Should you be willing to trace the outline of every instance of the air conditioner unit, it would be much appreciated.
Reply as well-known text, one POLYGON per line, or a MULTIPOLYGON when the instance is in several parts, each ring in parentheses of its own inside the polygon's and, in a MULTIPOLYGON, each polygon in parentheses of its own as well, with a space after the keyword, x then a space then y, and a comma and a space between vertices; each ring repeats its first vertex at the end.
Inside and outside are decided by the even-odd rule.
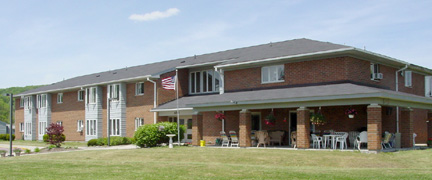
POLYGON ((383 74, 381 73, 377 73, 376 75, 376 79, 383 79, 383 74))

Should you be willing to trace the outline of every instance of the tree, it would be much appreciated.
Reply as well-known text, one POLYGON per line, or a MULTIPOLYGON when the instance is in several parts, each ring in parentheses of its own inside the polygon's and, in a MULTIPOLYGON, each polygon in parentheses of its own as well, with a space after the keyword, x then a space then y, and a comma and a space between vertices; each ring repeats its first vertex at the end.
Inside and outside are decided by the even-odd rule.
POLYGON ((60 125, 56 123, 51 123, 47 129, 46 127, 46 132, 48 136, 48 143, 51 144, 55 145, 57 147, 61 147, 61 142, 62 144, 65 140, 65 135, 63 134, 64 130, 63 126, 60 125))

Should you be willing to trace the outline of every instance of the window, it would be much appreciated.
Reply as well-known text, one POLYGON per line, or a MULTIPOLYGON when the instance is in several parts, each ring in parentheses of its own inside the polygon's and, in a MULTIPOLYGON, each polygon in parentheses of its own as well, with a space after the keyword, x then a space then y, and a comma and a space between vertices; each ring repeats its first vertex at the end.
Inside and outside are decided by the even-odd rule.
POLYGON ((31 109, 32 105, 32 100, 31 96, 27 96, 29 97, 25 97, 25 108, 27 109, 31 109))
POLYGON ((190 92, 191 94, 204 93, 219 92, 220 81, 220 77, 219 73, 212 70, 205 70, 203 71, 191 72, 190 75, 190 92))
POLYGON ((135 132, 140 126, 144 125, 144 119, 142 118, 135 118, 135 132))
POLYGON ((371 63, 370 67, 371 69, 371 80, 379 80, 383 79, 383 75, 384 74, 380 73, 380 65, 378 64, 371 63))
POLYGON ((283 82, 284 80, 284 65, 279 65, 275 66, 270 66, 262 67, 261 71, 262 77, 262 83, 266 83, 283 82))
POLYGON ((46 133, 47 123, 48 122, 39 122, 39 135, 44 135, 46 133))
POLYGON ((62 123, 62 121, 57 121, 56 123, 61 126, 63 126, 62 123))
POLYGON ((428 97, 432 97, 432 76, 426 76, 425 79, 425 96, 428 97))
POLYGON ((80 90, 79 89, 78 93, 77 97, 78 95, 77 100, 79 101, 83 101, 84 99, 84 90, 80 90))
POLYGON ((40 108, 46 108, 47 102, 47 95, 45 94, 41 94, 43 95, 38 95, 37 98, 37 107, 40 108))
POLYGON ((113 99, 113 101, 115 101, 119 99, 119 87, 121 87, 117 84, 113 84, 115 85, 111 85, 107 86, 109 87, 109 92, 108 97, 113 99))
POLYGON ((20 98, 20 106, 21 108, 24 107, 24 106, 25 102, 24 104, 25 99, 24 98, 20 98))
POLYGON ((26 123, 25 124, 25 135, 31 135, 32 124, 28 122, 26 123))
POLYGON ((78 120, 77 123, 77 132, 82 132, 83 128, 83 120, 78 120))
POLYGON ((20 132, 24 132, 24 123, 19 123, 20 132))
POLYGON ((187 122, 187 129, 192 129, 192 119, 188 119, 187 122))
POLYGON ((58 93, 57 96, 57 103, 63 103, 63 93, 58 93))
POLYGON ((110 135, 117 136, 121 135, 120 134, 120 119, 112 119, 110 120, 111 130, 110 135))
POLYGON ((178 123, 177 122, 177 117, 169 117, 168 120, 170 122, 178 123))
POLYGON ((87 93, 86 91, 87 100, 87 104, 92 104, 96 103, 97 95, 96 87, 90 87, 92 88, 88 88, 86 89, 87 93))
POLYGON ((97 128, 96 124, 96 120, 87 120, 86 125, 86 135, 96 135, 97 128))
POLYGON ((405 76, 405 86, 408 87, 412 87, 412 71, 405 71, 404 78, 405 76))
POLYGON ((144 82, 138 82, 140 83, 136 83, 136 95, 143 95, 144 93, 144 82))

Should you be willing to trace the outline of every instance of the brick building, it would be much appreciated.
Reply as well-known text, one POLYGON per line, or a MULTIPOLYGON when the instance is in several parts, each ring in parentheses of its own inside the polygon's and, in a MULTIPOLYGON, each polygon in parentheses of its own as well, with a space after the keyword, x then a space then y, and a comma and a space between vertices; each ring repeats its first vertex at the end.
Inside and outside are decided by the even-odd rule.
POLYGON ((180 115, 180 123, 188 127, 184 141, 197 145, 201 139, 214 144, 221 130, 238 132, 241 146, 251 146, 250 134, 252 130, 281 130, 286 132, 285 144, 289 144, 289 135, 293 131, 297 132, 299 148, 309 148, 310 132, 319 130, 352 131, 367 129, 369 142, 368 150, 379 150, 383 131, 399 134, 401 147, 412 147, 413 133, 417 134, 416 143, 425 143, 428 137, 432 137, 432 129, 428 119, 432 118, 432 70, 379 54, 347 46, 305 39, 297 39, 230 50, 92 74, 73 78, 25 92, 18 95, 16 107, 16 125, 21 131, 16 133, 17 138, 28 140, 41 140, 46 126, 53 122, 61 123, 64 127, 67 140, 82 141, 107 136, 109 122, 112 136, 132 136, 138 126, 163 121, 177 121, 177 111, 180 115), (179 100, 176 102, 176 91, 162 88, 162 80, 177 75, 179 100), (309 113, 321 111, 328 121, 325 125, 317 126, 310 124, 309 113), (276 116, 275 124, 264 123, 264 117, 270 113, 276 116), (346 109, 355 109, 359 113, 352 119, 345 114, 346 109), (222 113, 226 116, 224 123, 214 118, 215 113, 222 113), (110 108, 110 118, 108 118, 107 104, 110 108))

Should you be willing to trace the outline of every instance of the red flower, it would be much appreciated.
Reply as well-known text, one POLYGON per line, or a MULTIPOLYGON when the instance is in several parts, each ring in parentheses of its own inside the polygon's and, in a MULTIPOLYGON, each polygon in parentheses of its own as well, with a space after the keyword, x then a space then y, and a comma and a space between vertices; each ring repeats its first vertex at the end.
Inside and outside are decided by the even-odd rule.
POLYGON ((348 108, 345 112, 345 114, 349 115, 347 114, 356 115, 357 113, 358 112, 354 109, 349 108, 349 110, 348 108))
POLYGON ((221 113, 217 113, 215 116, 216 119, 220 120, 225 119, 225 115, 221 113))

